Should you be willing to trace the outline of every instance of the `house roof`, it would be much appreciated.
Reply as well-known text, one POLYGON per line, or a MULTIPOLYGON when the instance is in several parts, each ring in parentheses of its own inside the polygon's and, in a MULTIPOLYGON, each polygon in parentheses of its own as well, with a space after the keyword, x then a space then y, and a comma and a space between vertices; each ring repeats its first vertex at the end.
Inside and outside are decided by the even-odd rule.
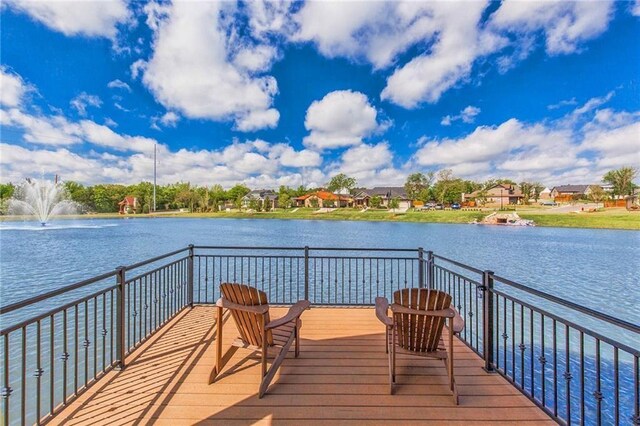
POLYGON ((122 201, 117 204, 120 205, 134 205, 136 201, 136 197, 130 196, 126 196, 122 201))
POLYGON ((404 188, 405 187, 375 187, 371 189, 366 189, 358 193, 356 196, 357 199, 364 199, 362 198, 377 196, 385 198, 395 198, 408 199, 408 197, 404 188))
POLYGON ((571 193, 575 194, 579 193, 581 194, 586 192, 586 190, 592 185, 561 185, 553 188, 552 191, 554 190, 558 192, 559 193, 571 193))
POLYGON ((339 195, 326 191, 317 191, 295 198, 298 200, 302 201, 314 196, 323 200, 338 200, 338 199, 346 201, 347 200, 351 200, 350 196, 343 195, 339 195))
POLYGON ((268 199, 270 200, 278 197, 277 193, 274 192, 276 191, 270 190, 262 189, 260 190, 253 190, 251 191, 242 198, 245 199, 255 199, 253 198, 259 199, 268 199))
MULTIPOLYGON (((502 197, 522 197, 523 195, 519 186, 515 185, 503 184, 497 184, 487 189, 485 192, 491 191, 492 190, 498 188, 507 192, 502 193, 502 197)), ((479 195, 482 190, 476 190, 471 193, 466 195, 466 197, 471 198, 475 198, 479 195)))

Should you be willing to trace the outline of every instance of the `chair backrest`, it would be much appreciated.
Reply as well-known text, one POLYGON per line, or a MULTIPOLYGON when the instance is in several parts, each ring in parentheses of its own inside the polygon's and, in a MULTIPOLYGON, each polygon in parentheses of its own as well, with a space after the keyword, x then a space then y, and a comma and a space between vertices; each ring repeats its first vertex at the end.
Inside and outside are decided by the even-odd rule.
POLYGON ((448 308, 451 303, 451 296, 443 291, 413 288, 399 290, 393 293, 394 303, 407 308, 424 311, 424 315, 402 314, 394 313, 394 324, 397 330, 398 339, 397 344, 404 349, 416 352, 429 352, 437 350, 445 321, 444 317, 429 316, 429 312, 448 308))
MULTIPOLYGON (((239 305, 248 306, 268 305, 266 293, 248 285, 235 283, 223 283, 220 287, 222 296, 231 302, 239 305)), ((242 339, 248 344, 256 346, 262 346, 262 324, 260 314, 242 311, 235 309, 229 309, 235 321, 237 327, 242 339)), ((270 329, 267 333, 267 340, 269 345, 274 344, 270 329)), ((265 315, 265 324, 270 321, 268 310, 265 315)))

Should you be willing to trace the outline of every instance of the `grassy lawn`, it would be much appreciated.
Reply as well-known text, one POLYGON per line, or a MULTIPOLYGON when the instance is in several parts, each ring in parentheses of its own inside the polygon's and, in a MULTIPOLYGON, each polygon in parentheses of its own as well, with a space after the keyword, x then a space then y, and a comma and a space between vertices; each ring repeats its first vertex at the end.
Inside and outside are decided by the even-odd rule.
MULTIPOLYGON (((140 218, 151 217, 226 218, 292 219, 315 220, 383 221, 411 222, 426 223, 469 223, 475 220, 480 220, 492 212, 490 210, 482 211, 464 211, 456 210, 395 213, 384 210, 370 210, 363 212, 358 209, 339 209, 326 213, 316 213, 316 209, 300 208, 295 210, 278 210, 271 212, 259 212, 251 213, 234 211, 228 212, 206 213, 159 213, 155 215, 148 215, 144 214, 128 216, 140 218)), ((610 209, 589 213, 556 213, 548 209, 533 208, 518 209, 517 213, 524 219, 532 219, 537 226, 556 227, 623 229, 640 230, 640 212, 629 212, 624 209, 610 209)), ((115 212, 110 214, 96 214, 73 216, 68 218, 123 218, 115 212)), ((21 219, 23 218, 0 217, 0 221, 21 219)))
POLYGON ((529 219, 534 221, 538 226, 559 227, 601 228, 616 229, 625 229, 640 230, 640 212, 629 212, 625 209, 621 208, 615 208, 589 213, 566 213, 560 214, 541 211, 518 211, 518 214, 524 219, 529 219))

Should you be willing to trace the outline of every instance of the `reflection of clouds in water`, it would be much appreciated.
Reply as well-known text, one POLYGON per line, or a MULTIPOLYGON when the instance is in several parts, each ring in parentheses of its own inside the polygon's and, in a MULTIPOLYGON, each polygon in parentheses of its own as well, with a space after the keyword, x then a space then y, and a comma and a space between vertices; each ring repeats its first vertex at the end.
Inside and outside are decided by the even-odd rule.
POLYGON ((17 225, 10 225, 0 224, 0 231, 35 231, 39 232, 44 231, 60 230, 69 229, 99 229, 118 226, 117 224, 91 225, 48 225, 42 226, 36 223, 31 224, 17 225))

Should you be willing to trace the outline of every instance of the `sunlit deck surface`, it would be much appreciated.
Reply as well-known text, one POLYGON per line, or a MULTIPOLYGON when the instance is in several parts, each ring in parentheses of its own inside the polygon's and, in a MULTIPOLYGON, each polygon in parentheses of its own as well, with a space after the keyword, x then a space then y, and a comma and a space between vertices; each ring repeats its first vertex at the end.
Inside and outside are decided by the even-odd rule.
MULTIPOLYGON (((215 307, 196 307, 185 310, 130 356, 126 370, 111 372, 52 420, 53 424, 217 424, 231 425, 264 424, 390 424, 466 424, 555 424, 551 419, 499 375, 485 373, 481 358, 456 339, 455 354, 455 371, 460 397, 460 406, 454 406, 448 387, 443 361, 399 356, 397 395, 388 395, 388 366, 384 346, 383 326, 376 319, 372 308, 313 308, 303 314, 301 354, 296 360, 292 351, 283 364, 264 398, 258 400, 259 358, 247 350, 238 350, 217 382, 209 385, 209 377, 214 365, 215 307)), ((231 318, 224 325, 224 349, 238 335, 231 318)), ((284 311, 275 307, 273 318, 284 311)))

